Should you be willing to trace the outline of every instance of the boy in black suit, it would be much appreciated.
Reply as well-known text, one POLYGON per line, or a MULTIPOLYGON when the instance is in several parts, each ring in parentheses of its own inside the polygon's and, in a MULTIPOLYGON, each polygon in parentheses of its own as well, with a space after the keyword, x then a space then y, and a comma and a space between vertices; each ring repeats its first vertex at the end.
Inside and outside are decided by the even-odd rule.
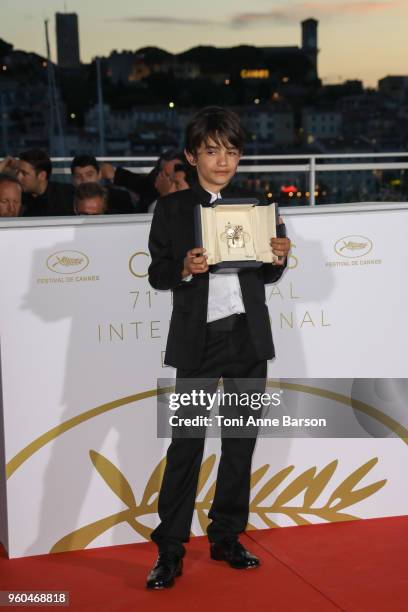
MULTIPOLYGON (((236 274, 212 274, 207 263, 205 249, 195 246, 194 227, 194 205, 208 205, 216 199, 243 195, 230 188, 229 184, 237 169, 244 145, 244 133, 237 114, 219 107, 207 107, 198 112, 187 127, 185 156, 197 172, 198 182, 190 189, 172 194, 158 200, 151 226, 149 245, 152 261, 149 270, 149 282, 157 290, 173 290, 173 308, 164 362, 177 368, 176 388, 190 379, 224 379, 224 386, 245 379, 266 380, 267 360, 275 357, 268 310, 265 301, 265 284, 277 281, 282 274, 291 242, 285 237, 270 239, 271 249, 280 259, 279 264, 265 264, 257 268, 248 268, 236 274)), ((147 588, 157 589, 172 586, 182 570, 182 561, 185 551, 183 543, 188 541, 194 508, 196 491, 205 438, 179 437, 174 435, 167 452, 167 462, 159 498, 158 508, 161 523, 150 535, 159 547, 159 557, 147 580, 147 588)), ((225 561, 232 567, 240 569, 257 567, 260 561, 244 548, 237 538, 248 522, 251 463, 256 437, 223 437, 216 489, 209 517, 212 521, 207 529, 211 558, 225 561)))

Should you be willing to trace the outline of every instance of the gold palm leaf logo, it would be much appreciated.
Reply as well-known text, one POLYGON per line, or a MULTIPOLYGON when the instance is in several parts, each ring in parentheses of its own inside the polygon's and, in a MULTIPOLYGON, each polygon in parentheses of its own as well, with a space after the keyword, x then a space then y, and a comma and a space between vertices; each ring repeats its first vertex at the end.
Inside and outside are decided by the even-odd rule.
MULTIPOLYGON (((283 514, 297 525, 312 523, 311 517, 330 522, 356 519, 361 518, 343 511, 353 505, 373 495, 383 487, 388 480, 383 480, 358 488, 360 482, 379 461, 375 456, 354 471, 332 490, 332 479, 338 466, 339 460, 332 461, 319 471, 316 466, 309 468, 291 480, 290 475, 296 470, 294 465, 287 466, 275 474, 268 474, 270 464, 265 464, 252 473, 251 488, 254 493, 250 506, 250 513, 257 516, 267 527, 278 527, 270 515, 283 514), (325 503, 320 502, 325 493, 328 498, 325 503), (301 503, 295 503, 296 498, 301 498, 301 503), (254 491, 260 482, 260 490, 254 491)), ((85 548, 99 536, 118 524, 126 523, 147 540, 152 530, 141 521, 143 516, 157 514, 157 501, 165 465, 165 459, 161 460, 149 478, 139 505, 129 483, 117 467, 101 454, 91 450, 90 455, 93 465, 110 489, 125 505, 124 509, 76 530, 60 539, 52 548, 51 553, 85 548)), ((114 400, 86 411, 52 428, 33 440, 8 461, 6 468, 7 480, 39 450, 63 434, 89 420, 116 409, 174 390, 170 388, 152 389, 114 400)), ((335 401, 340 405, 351 407, 381 423, 408 445, 408 430, 394 419, 377 408, 354 398, 326 389, 284 381, 268 380, 268 387, 286 389, 335 401)), ((211 455, 202 464, 199 480, 195 508, 201 528, 204 532, 208 524, 208 513, 215 491, 215 480, 209 485, 210 478, 216 459, 215 455, 211 455)), ((256 529, 249 522, 248 529, 256 529)))
MULTIPOLYGON (((251 478, 251 491, 264 479, 264 482, 250 503, 250 513, 258 516, 267 527, 279 527, 269 515, 284 514, 297 525, 311 524, 307 517, 317 517, 328 522, 332 522, 356 519, 361 518, 343 511, 349 507, 373 495, 387 483, 385 479, 357 488, 362 479, 367 475, 378 462, 378 458, 374 457, 354 471, 332 490, 330 484, 338 465, 338 460, 332 461, 319 471, 316 466, 310 467, 291 480, 290 476, 295 468, 294 464, 286 467, 267 478, 270 465, 265 464, 253 472, 251 478), (286 481, 286 486, 274 497, 275 490, 286 481), (323 503, 318 503, 325 492, 329 498, 323 503), (293 502, 300 496, 302 500, 301 504, 293 502)), ((126 523, 144 538, 149 539, 152 529, 141 522, 141 517, 157 513, 158 496, 165 466, 165 457, 156 466, 148 480, 141 500, 138 504, 129 482, 119 469, 103 455, 91 449, 90 457, 94 467, 114 494, 122 501, 126 509, 89 524, 65 536, 54 545, 50 552, 58 552, 85 548, 95 539, 116 525, 126 523)), ((199 478, 195 508, 201 528, 205 532, 209 523, 208 514, 215 492, 215 480, 210 484, 210 479, 217 457, 213 453, 202 464, 199 478), (209 485, 204 494, 205 485, 209 485)), ((253 525, 248 524, 248 529, 256 529, 253 525)))
POLYGON ((370 238, 362 236, 356 235, 351 235, 353 236, 348 236, 338 239, 334 245, 334 249, 337 254, 347 258, 356 258, 361 257, 368 254, 373 248, 373 244, 370 238))

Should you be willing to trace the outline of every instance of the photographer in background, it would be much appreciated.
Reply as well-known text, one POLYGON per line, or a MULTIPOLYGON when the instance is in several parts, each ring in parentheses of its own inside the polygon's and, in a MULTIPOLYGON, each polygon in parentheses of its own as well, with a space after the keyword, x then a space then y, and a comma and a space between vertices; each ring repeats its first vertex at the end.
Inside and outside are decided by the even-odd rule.
POLYGON ((21 185, 15 176, 11 174, 3 172, 0 172, 0 217, 17 217, 21 216, 22 206, 22 190, 21 185))
POLYGON ((23 191, 23 216, 27 217, 48 216, 62 216, 74 214, 73 205, 73 200, 74 190, 73 186, 66 183, 53 182, 49 181, 52 173, 52 164, 48 155, 45 151, 38 149, 30 149, 20 154, 17 164, 16 176, 21 184, 23 191))
POLYGON ((105 163, 101 164, 101 177, 112 181, 114 185, 124 187, 137 194, 139 198, 139 206, 137 212, 145 213, 149 211, 149 206, 159 198, 173 192, 174 176, 174 169, 176 165, 185 163, 184 154, 176 149, 171 149, 164 152, 158 159, 155 166, 148 175, 132 172, 121 167, 114 168, 111 164, 105 163))
MULTIPOLYGON (((73 183, 76 187, 86 183, 101 183, 103 179, 99 163, 95 157, 90 155, 80 155, 73 158, 71 165, 71 171, 73 183)), ((106 185, 108 197, 107 214, 132 214, 136 212, 142 212, 138 210, 138 203, 133 203, 132 198, 128 190, 121 188, 117 188, 110 185, 106 185)))
POLYGON ((80 184, 75 190, 74 201, 74 210, 76 215, 102 215, 107 213, 108 205, 109 193, 107 189, 101 185, 95 182, 88 182, 80 184))

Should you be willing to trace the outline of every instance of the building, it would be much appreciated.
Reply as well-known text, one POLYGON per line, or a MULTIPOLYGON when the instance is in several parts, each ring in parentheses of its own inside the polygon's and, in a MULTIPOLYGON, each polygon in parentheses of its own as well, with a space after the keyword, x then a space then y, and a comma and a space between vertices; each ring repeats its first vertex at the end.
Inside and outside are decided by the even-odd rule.
POLYGON ((302 124, 303 134, 306 142, 310 144, 317 140, 330 140, 339 138, 342 134, 342 113, 331 109, 322 109, 306 108, 302 114, 302 124))
POLYGON ((408 76, 387 76, 378 81, 378 88, 379 92, 397 100, 400 102, 408 102, 408 76))
POLYGON ((107 59, 108 68, 107 73, 112 82, 127 84, 131 82, 140 81, 154 74, 164 74, 177 80, 201 80, 204 86, 208 88, 208 82, 228 86, 231 90, 243 92, 236 95, 237 103, 247 103, 259 96, 264 102, 272 98, 273 94, 281 90, 285 92, 296 86, 307 87, 319 85, 317 61, 318 20, 308 19, 301 23, 301 46, 278 46, 258 47, 247 45, 231 47, 197 46, 176 55, 155 47, 142 48, 137 51, 113 51, 107 59))
MULTIPOLYGON (((185 126, 192 112, 177 111, 168 107, 150 105, 146 106, 137 106, 128 110, 113 110, 105 103, 103 111, 108 154, 115 154, 114 141, 127 141, 127 153, 159 152, 167 148, 182 147, 183 143, 185 126)), ((98 133, 99 127, 99 110, 97 104, 85 114, 85 128, 88 133, 98 133)))
POLYGON ((78 25, 78 17, 76 13, 56 13, 56 36, 57 56, 58 66, 65 68, 76 68, 80 66, 79 32, 78 25))
MULTIPOLYGON (((249 148, 259 148, 264 143, 269 151, 277 147, 288 147, 293 145, 295 138, 294 115, 293 111, 288 108, 275 108, 271 106, 243 106, 233 108, 240 116, 243 124, 249 136, 249 141, 253 146, 249 148)), ((249 149, 247 144, 246 149, 249 149)))
POLYGON ((113 84, 118 84, 120 83, 125 85, 141 81, 146 78, 151 74, 151 69, 144 60, 143 55, 129 51, 123 51, 121 52, 113 51, 110 55, 107 61, 107 74, 113 84))
POLYGON ((302 51, 308 57, 309 65, 308 80, 314 81, 318 79, 317 59, 318 53, 317 39, 318 25, 318 21, 314 19, 307 19, 302 22, 302 51))

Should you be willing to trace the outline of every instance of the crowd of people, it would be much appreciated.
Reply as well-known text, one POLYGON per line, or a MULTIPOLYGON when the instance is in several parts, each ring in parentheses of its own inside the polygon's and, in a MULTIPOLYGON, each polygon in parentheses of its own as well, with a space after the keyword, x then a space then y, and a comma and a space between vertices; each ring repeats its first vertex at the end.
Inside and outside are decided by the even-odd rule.
POLYGON ((153 211, 158 198, 180 190, 188 189, 193 178, 193 170, 185 159, 183 152, 173 149, 168 150, 159 157, 152 171, 148 174, 137 173, 108 163, 100 163, 93 155, 77 155, 71 162, 71 183, 52 180, 52 162, 48 154, 40 149, 31 149, 21 153, 17 159, 7 155, 0 163, 0 217, 24 217, 147 213, 153 211))

